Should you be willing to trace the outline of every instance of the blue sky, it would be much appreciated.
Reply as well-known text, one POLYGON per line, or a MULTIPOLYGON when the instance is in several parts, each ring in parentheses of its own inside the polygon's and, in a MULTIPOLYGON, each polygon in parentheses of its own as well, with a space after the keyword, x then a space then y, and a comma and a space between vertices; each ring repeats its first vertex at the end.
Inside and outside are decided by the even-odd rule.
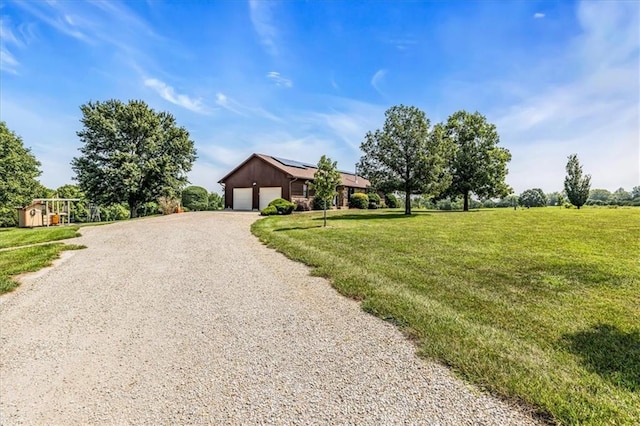
POLYGON ((189 131, 199 154, 190 177, 192 183, 220 193, 219 179, 254 151, 314 163, 325 153, 337 162, 340 169, 351 170, 362 154, 359 148, 366 132, 382 127, 385 109, 400 103, 420 107, 435 124, 458 110, 479 111, 498 127, 502 145, 513 153, 507 180, 517 193, 536 186, 548 192, 562 189, 567 155, 577 153, 594 187, 614 190, 621 186, 628 190, 640 183, 640 2, 632 1, 292 1, 155 1, 5 1, 0 4, 1 31, 0 118, 18 134, 42 163, 41 183, 52 188, 74 181, 69 161, 79 153, 80 106, 90 100, 141 99, 157 110, 170 111, 189 131))

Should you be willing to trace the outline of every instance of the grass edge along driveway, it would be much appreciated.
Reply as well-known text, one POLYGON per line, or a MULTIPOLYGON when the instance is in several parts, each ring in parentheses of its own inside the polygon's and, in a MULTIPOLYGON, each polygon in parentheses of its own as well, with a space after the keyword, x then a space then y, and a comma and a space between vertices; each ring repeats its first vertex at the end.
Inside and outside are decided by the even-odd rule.
POLYGON ((27 272, 34 272, 51 265, 53 261, 59 258, 61 251, 81 249, 85 246, 60 243, 42 244, 49 242, 72 238, 80 236, 77 226, 35 228, 12 228, 0 230, 0 249, 5 249, 0 252, 0 295, 13 291, 18 287, 19 283, 14 277, 27 272))
POLYGON ((264 242, 291 258, 315 267, 312 274, 330 278, 338 292, 361 301, 364 310, 397 324, 417 342, 420 355, 445 363, 466 379, 495 394, 523 401, 560 424, 633 424, 640 416, 640 267, 637 256, 640 251, 640 209, 580 209, 541 208, 528 210, 490 209, 471 212, 422 212, 406 217, 394 211, 332 212, 328 228, 322 228, 319 214, 307 214, 272 217, 254 223, 251 231, 264 242))

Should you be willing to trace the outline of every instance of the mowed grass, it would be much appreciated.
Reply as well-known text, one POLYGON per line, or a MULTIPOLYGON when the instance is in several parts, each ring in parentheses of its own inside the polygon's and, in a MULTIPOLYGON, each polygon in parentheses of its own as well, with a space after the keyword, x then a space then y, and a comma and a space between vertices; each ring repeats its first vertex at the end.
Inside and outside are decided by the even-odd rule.
POLYGON ((72 250, 84 248, 84 246, 78 245, 68 245, 61 243, 48 244, 14 249, 0 252, 0 294, 4 294, 13 290, 20 284, 13 278, 17 275, 28 272, 34 272, 51 265, 54 260, 60 257, 60 253, 65 250, 72 250))
POLYGON ((5 248, 22 246, 32 244, 72 238, 79 236, 78 230, 79 226, 59 226, 55 227, 23 228, 12 228, 0 229, 0 249, 5 248))
POLYGON ((328 228, 321 228, 321 213, 271 217, 254 223, 252 230, 261 240, 289 256, 314 267, 314 274, 330 278, 334 286, 343 294, 362 301, 363 309, 400 326, 418 345, 420 355, 443 362, 466 379, 495 394, 521 401, 561 424, 637 424, 640 418, 640 209, 580 209, 543 208, 526 210, 501 209, 466 212, 417 212, 409 218, 395 211, 331 211, 328 228))
POLYGON ((59 258, 62 251, 83 248, 85 246, 73 245, 67 245, 60 243, 46 244, 28 247, 20 247, 32 244, 43 243, 78 237, 78 226, 58 226, 60 227, 24 228, 14 228, 0 229, 0 249, 11 249, 0 251, 0 295, 15 289, 20 283, 13 277, 28 272, 34 272, 51 265, 53 260, 59 258))

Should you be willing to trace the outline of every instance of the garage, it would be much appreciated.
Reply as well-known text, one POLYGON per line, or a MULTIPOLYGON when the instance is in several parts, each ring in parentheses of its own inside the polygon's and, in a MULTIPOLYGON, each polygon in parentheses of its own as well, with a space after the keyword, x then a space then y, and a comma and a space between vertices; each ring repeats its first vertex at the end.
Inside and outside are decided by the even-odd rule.
POLYGON ((269 203, 274 200, 282 197, 282 187, 259 187, 259 209, 261 210, 268 206, 269 203))
POLYGON ((249 187, 250 188, 233 188, 233 210, 253 210, 253 188, 249 187))

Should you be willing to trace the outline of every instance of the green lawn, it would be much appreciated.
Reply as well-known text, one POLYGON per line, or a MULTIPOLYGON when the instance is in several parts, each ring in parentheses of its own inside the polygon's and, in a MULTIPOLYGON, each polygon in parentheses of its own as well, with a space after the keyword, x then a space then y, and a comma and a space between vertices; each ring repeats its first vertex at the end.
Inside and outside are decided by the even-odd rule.
POLYGON ((328 228, 322 228, 321 213, 271 217, 254 223, 252 230, 260 239, 293 258, 313 266, 315 275, 329 277, 339 292, 362 301, 363 309, 399 325, 419 346, 419 354, 445 363, 461 376, 496 394, 528 403, 560 424, 635 424, 640 417, 640 209, 580 209, 543 208, 526 210, 497 209, 466 212, 419 212, 407 218, 396 211, 340 211, 330 213, 328 228))
POLYGON ((55 227, 23 228, 12 228, 0 229, 0 249, 10 247, 15 247, 32 244, 59 240, 73 238, 79 236, 78 230, 79 226, 57 226, 55 227))
POLYGON ((65 250, 72 250, 84 248, 84 246, 76 245, 68 245, 61 243, 47 244, 15 249, 4 251, 0 251, 0 295, 13 290, 20 284, 11 277, 27 272, 32 272, 37 271, 47 266, 51 265, 52 261, 59 258, 61 252, 65 250))
POLYGON ((78 226, 58 226, 60 227, 25 228, 14 228, 0 229, 0 249, 10 248, 12 249, 0 251, 0 295, 15 289, 20 284, 11 277, 27 272, 33 272, 50 265, 53 260, 57 259, 62 251, 82 248, 85 246, 71 245, 66 245, 62 243, 47 244, 29 247, 20 247, 32 244, 55 241, 72 238, 79 236, 78 226))

